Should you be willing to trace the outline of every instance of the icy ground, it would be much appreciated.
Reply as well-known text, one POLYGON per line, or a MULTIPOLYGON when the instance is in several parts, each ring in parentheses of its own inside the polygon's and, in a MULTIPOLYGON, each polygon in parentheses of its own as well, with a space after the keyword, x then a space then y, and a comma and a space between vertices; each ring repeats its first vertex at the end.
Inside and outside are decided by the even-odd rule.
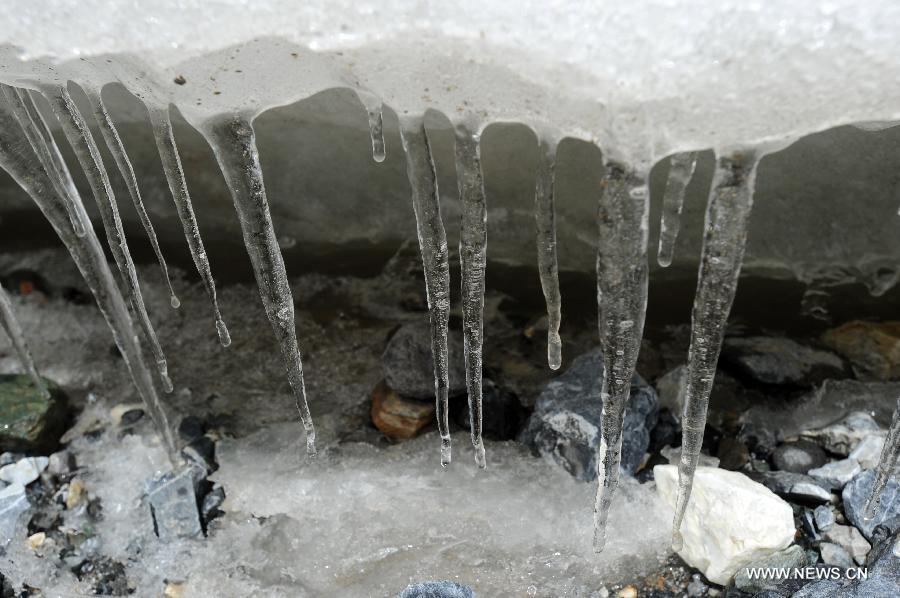
MULTIPOLYGON (((230 285, 220 289, 221 308, 235 341, 227 350, 218 344, 209 304, 200 284, 175 277, 182 308, 173 311, 157 268, 145 267, 140 273, 147 304, 170 363, 176 394, 165 397, 172 422, 192 413, 205 419, 218 437, 217 456, 220 468, 211 478, 226 489, 225 514, 211 523, 208 538, 163 546, 154 536, 148 507, 140 501, 145 480, 167 467, 165 455, 146 416, 130 435, 111 424, 110 409, 115 405, 140 402, 94 303, 76 304, 60 298, 59 287, 82 286, 68 256, 60 250, 0 256, 0 273, 26 267, 40 273, 51 285, 51 299, 32 294, 14 302, 42 373, 64 385, 75 403, 83 406, 71 442, 88 494, 101 500, 103 517, 92 531, 96 553, 121 561, 137 595, 161 595, 166 582, 183 582, 184 596, 393 596, 413 580, 452 579, 471 585, 479 595, 589 596, 599 588, 655 570, 667 554, 671 514, 658 500, 652 484, 623 483, 612 510, 608 546, 601 556, 591 551, 593 485, 577 482, 559 468, 533 457, 517 443, 487 442, 488 469, 475 468, 467 433, 456 431, 454 463, 444 471, 438 466, 438 437, 434 431, 412 441, 390 446, 368 422, 368 393, 380 377, 380 358, 387 336, 400 321, 426 316, 403 305, 422 300, 419 279, 401 276, 410 266, 389 266, 379 278, 357 279, 309 274, 292 280, 311 407, 321 439, 320 457, 311 463, 304 455, 302 432, 274 341, 253 285, 230 285)), ((13 581, 42 589, 47 597, 87 593, 90 589, 51 556, 39 559, 26 545, 24 529, 0 560, 0 570, 13 581)), ((19 366, 2 338, 0 371, 17 371, 19 366)), ((503 325, 503 317, 488 317, 488 338, 504 337, 489 328, 503 325)), ((488 297, 488 312, 497 299, 488 297)))

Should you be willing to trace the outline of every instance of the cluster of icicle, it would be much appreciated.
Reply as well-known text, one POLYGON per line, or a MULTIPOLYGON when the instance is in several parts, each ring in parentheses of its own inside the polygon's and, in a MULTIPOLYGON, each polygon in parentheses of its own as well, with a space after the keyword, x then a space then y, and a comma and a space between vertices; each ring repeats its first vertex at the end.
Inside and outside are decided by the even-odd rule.
MULTIPOLYGON (((69 250, 107 320, 139 392, 160 433, 174 465, 180 456, 134 329, 131 312, 149 345, 163 390, 172 391, 165 355, 148 318, 107 170, 87 122, 64 85, 35 85, 31 89, 0 85, 0 164, 33 198, 69 250), (125 293, 119 290, 69 172, 36 101, 46 100, 90 185, 125 293)), ((649 187, 648 171, 608 159, 598 209, 597 287, 600 341, 603 355, 602 418, 594 545, 599 552, 605 544, 607 518, 618 480, 625 410, 642 337, 647 300, 649 187)), ((690 496, 693 476, 699 459, 709 399, 726 324, 740 273, 760 151, 730 151, 718 154, 709 198, 692 323, 673 545, 680 546, 679 528, 690 496)), ((308 455, 315 455, 315 433, 306 398, 291 293, 268 206, 251 119, 241 113, 206 123, 201 131, 211 144, 232 195, 265 310, 280 346, 288 376, 306 433, 308 455)), ((431 330, 441 465, 451 463, 448 411, 448 362, 447 335, 450 304, 449 259, 434 162, 423 117, 401 117, 400 126, 425 276, 431 330)), ((481 433, 482 348, 486 255, 486 200, 480 160, 480 126, 462 123, 455 125, 456 167, 462 208, 460 246, 465 371, 471 418, 471 435, 477 466, 486 467, 481 433)), ((554 176, 558 139, 540 141, 535 200, 538 269, 548 311, 548 365, 555 370, 562 364, 560 328, 561 312, 554 207, 554 176)), ((217 306, 215 286, 197 224, 174 137, 168 107, 147 106, 164 170, 192 256, 211 300, 220 343, 230 345, 230 336, 217 306)), ((168 281, 167 269, 124 147, 98 89, 84 89, 97 126, 121 176, 168 281)), ((663 267, 671 263, 685 192, 697 164, 696 152, 672 156, 663 204, 658 260, 663 267)), ((880 462, 867 513, 874 517, 884 487, 900 455, 900 411, 898 407, 880 462)), ((0 317, 27 370, 45 393, 5 293, 0 288, 0 317)), ((385 155, 381 102, 361 94, 369 116, 374 160, 381 162, 385 155)), ((180 305, 169 283, 172 308, 180 305)))

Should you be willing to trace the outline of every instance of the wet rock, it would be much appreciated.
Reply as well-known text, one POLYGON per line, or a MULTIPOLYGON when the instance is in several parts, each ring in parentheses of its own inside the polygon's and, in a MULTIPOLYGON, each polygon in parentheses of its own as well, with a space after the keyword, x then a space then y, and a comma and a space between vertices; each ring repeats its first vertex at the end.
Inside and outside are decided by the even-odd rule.
POLYGON ((58 448, 60 436, 64 433, 68 423, 68 413, 67 398, 60 388, 50 381, 43 379, 50 393, 50 397, 45 397, 34 385, 30 376, 24 375, 5 375, 0 375, 0 451, 10 451, 49 454, 58 448))
POLYGON ((123 596, 132 593, 134 589, 129 583, 126 574, 125 568, 123 564, 107 557, 84 560, 79 566, 73 568, 73 572, 79 580, 91 586, 94 594, 101 595, 123 596))
POLYGON ((822 542, 819 547, 821 556, 823 563, 846 569, 854 566, 851 556, 846 549, 836 544, 828 542, 822 542))
POLYGON ((731 366, 748 379, 761 384, 811 387, 827 379, 840 378, 847 376, 842 359, 829 351, 812 348, 787 338, 756 336, 755 337, 727 338, 724 343, 721 358, 724 363, 731 366))
POLYGON ((839 490, 863 470, 855 459, 848 458, 829 463, 818 468, 810 470, 807 474, 819 480, 826 485, 832 490, 839 490))
POLYGON ((843 548, 857 564, 863 564, 871 548, 869 543, 855 527, 835 524, 824 532, 824 536, 827 541, 835 544, 843 548))
POLYGON ((842 456, 846 456, 865 438, 875 434, 883 433, 875 420, 868 412, 857 411, 851 413, 831 424, 818 429, 804 431, 802 436, 816 441, 827 450, 842 456))
POLYGON ((828 459, 824 451, 815 442, 801 440, 793 442, 788 442, 781 445, 771 454, 772 465, 778 470, 782 471, 805 474, 811 469, 819 467, 827 463, 828 459))
POLYGON ((733 471, 740 470, 750 459, 750 454, 748 449, 744 443, 738 438, 731 436, 724 436, 720 441, 718 446, 717 455, 720 461, 719 466, 724 469, 733 471))
MULTIPOLYGON (((740 569, 786 548, 791 544, 795 535, 793 512, 790 505, 767 489, 740 473, 705 467, 699 467, 696 472, 692 493, 681 529, 684 543, 679 555, 690 565, 700 570, 709 580, 722 585, 727 584, 740 569)), ((664 500, 674 508, 677 491, 677 466, 662 465, 653 468, 658 491, 664 500)))
POLYGON ((196 495, 196 479, 201 476, 194 466, 189 465, 163 475, 148 482, 146 492, 147 500, 149 504, 156 534, 162 542, 170 542, 177 539, 197 537, 202 534, 196 495))
POLYGON ((62 450, 54 453, 49 456, 48 461, 47 472, 57 476, 63 476, 72 472, 76 467, 74 457, 70 451, 66 450, 62 450))
POLYGON ((435 420, 435 406, 433 402, 403 398, 387 386, 384 382, 380 382, 372 392, 372 401, 370 413, 371 419, 376 428, 389 437, 397 439, 405 439, 413 437, 435 420))
POLYGON ((864 519, 864 507, 873 486, 875 474, 874 470, 865 470, 848 483, 844 488, 842 494, 844 513, 848 521, 858 529, 866 539, 871 539, 873 531, 877 526, 894 518, 900 516, 900 482, 895 475, 890 477, 884 489, 882 496, 882 502, 878 513, 875 518, 870 521, 864 519))
POLYGON ((0 480, 10 484, 17 483, 26 486, 38 479, 41 473, 47 468, 49 461, 48 457, 26 457, 14 463, 0 467, 0 480))
POLYGON ((850 361, 858 377, 870 379, 889 380, 900 378, 900 322, 877 322, 851 321, 837 328, 827 331, 822 338, 824 343, 850 361))
POLYGON ((13 483, 1 489, 0 490, 0 550, 8 544, 16 530, 21 517, 30 507, 30 503, 23 485, 18 483, 13 483))
MULTIPOLYGON (((434 369, 432 356, 430 324, 426 318, 401 326, 388 342, 382 357, 382 367, 384 378, 388 386, 402 396, 421 399, 433 399, 435 394, 434 369)), ((453 395, 465 393, 466 388, 462 341, 461 335, 451 330, 448 335, 448 375, 449 393, 453 395)))
POLYGON ((750 563, 740 569, 734 578, 734 586, 740 591, 753 594, 776 587, 782 580, 778 579, 764 580, 755 576, 751 578, 748 569, 791 569, 807 565, 807 558, 803 549, 797 545, 792 545, 785 549, 750 563))
MULTIPOLYGON (((486 379, 483 384, 482 403, 482 429, 484 437, 494 440, 513 440, 518 433, 525 418, 525 413, 518 399, 511 394, 502 392, 490 381, 486 379)), ((457 413, 456 421, 459 426, 465 429, 470 429, 468 401, 457 413)))
POLYGON ((448 581, 428 581, 409 585, 400 593, 398 598, 475 598, 475 594, 471 587, 456 582, 448 581))
POLYGON ((830 507, 825 505, 817 506, 814 512, 815 523, 818 530, 822 532, 826 531, 835 525, 836 521, 834 513, 830 507))
MULTIPOLYGON (((599 348, 576 358, 564 374, 546 384, 535 403, 535 409, 519 439, 531 447, 535 452, 559 464, 578 479, 589 481, 597 478, 597 453, 600 442, 600 425, 602 406, 600 391, 603 366, 599 348)), ((654 427, 658 413, 658 398, 655 390, 636 373, 631 382, 630 396, 626 408, 620 468, 629 475, 633 475, 642 461, 650 441, 650 430, 654 427)))

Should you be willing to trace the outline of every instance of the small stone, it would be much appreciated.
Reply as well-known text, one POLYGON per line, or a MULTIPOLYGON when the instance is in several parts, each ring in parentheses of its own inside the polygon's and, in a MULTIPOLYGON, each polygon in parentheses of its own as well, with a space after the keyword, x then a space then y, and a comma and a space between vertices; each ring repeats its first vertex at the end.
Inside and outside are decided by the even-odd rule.
MULTIPOLYGON (((680 464, 681 454, 681 447, 671 447, 667 446, 660 449, 660 454, 667 460, 669 464, 676 465, 680 464)), ((698 466, 715 468, 719 466, 719 458, 701 453, 699 456, 698 466)))
POLYGON ((201 513, 203 521, 207 523, 216 517, 220 513, 219 508, 224 502, 226 495, 223 487, 217 486, 207 493, 202 502, 201 513))
POLYGON ((825 488, 821 486, 818 480, 807 475, 782 471, 772 471, 770 472, 749 472, 745 474, 753 480, 762 484, 776 494, 793 502, 798 502, 802 504, 819 504, 829 502, 832 494, 825 488))
POLYGON ((851 321, 837 328, 827 331, 822 338, 824 343, 850 361, 854 369, 861 378, 888 380, 900 378, 900 321, 879 322, 851 321))
POLYGON ((814 516, 817 529, 821 532, 825 532, 837 523, 836 522, 834 513, 830 507, 825 505, 820 505, 814 511, 814 516))
POLYGON ((170 542, 177 539, 197 537, 203 533, 198 512, 195 485, 198 474, 196 467, 188 465, 175 471, 169 472, 148 482, 147 495, 156 534, 162 542, 170 542))
POLYGON ((387 386, 384 382, 380 382, 372 392, 372 402, 370 414, 373 423, 383 434, 396 439, 407 439, 413 437, 434 421, 435 403, 403 398, 387 386))
POLYGON ((122 404, 116 405, 110 409, 110 416, 112 423, 116 426, 127 427, 135 424, 144 416, 144 409, 142 403, 132 403, 130 404, 122 404))
POLYGON ((85 501, 86 497, 85 488, 81 479, 75 477, 68 485, 65 500, 66 509, 70 510, 74 508, 85 501))
POLYGON ((880 427, 873 417, 868 412, 856 411, 827 426, 813 430, 804 431, 803 436, 817 441, 822 447, 831 452, 846 457, 865 437, 881 432, 880 427))
POLYGON ((130 586, 124 565, 108 557, 86 559, 72 570, 78 580, 91 586, 94 595, 103 595, 124 596, 133 592, 134 588, 130 586))
POLYGON ((616 594, 616 598, 637 598, 638 594, 636 587, 633 585, 629 584, 618 590, 616 594))
POLYGON ((862 469, 874 469, 879 462, 885 439, 885 435, 881 434, 873 434, 863 438, 849 454, 849 458, 856 460, 862 469))
POLYGON ((839 490, 862 471, 859 463, 854 459, 848 458, 829 463, 818 468, 810 470, 808 474, 828 485, 832 490, 839 490))
POLYGON ((71 452, 67 450, 63 450, 54 453, 49 456, 48 461, 47 472, 57 476, 62 476, 71 473, 75 468, 75 459, 71 452))
POLYGON ((187 446, 182 450, 182 454, 193 462, 211 472, 217 469, 215 457, 215 442, 207 436, 201 436, 196 438, 187 446))
POLYGON ((825 350, 815 349, 787 338, 755 336, 740 338, 727 338, 723 345, 721 358, 724 363, 731 366, 753 382, 771 385, 803 386, 810 387, 827 379, 834 379, 847 377, 843 361, 835 354, 825 350))
POLYGON ((471 587, 456 582, 444 580, 445 581, 430 581, 417 583, 409 585, 400 593, 398 598, 475 598, 475 594, 471 587))
POLYGON ((755 594, 776 587, 784 580, 778 579, 765 580, 757 576, 750 578, 750 569, 758 570, 763 569, 771 570, 778 569, 792 569, 805 566, 807 562, 806 554, 802 548, 795 544, 785 549, 769 555, 761 559, 753 561, 740 569, 734 578, 734 584, 737 589, 743 592, 755 594))
POLYGON ((828 490, 817 484, 806 482, 799 482, 791 487, 788 494, 792 498, 801 502, 817 502, 826 503, 830 501, 832 496, 828 490))
MULTIPOLYGON (((432 354, 430 325, 427 319, 422 319, 401 326, 388 342, 382 357, 382 371, 387 385, 401 396, 420 399, 434 399, 435 392, 434 369, 432 354)), ((466 389, 462 339, 460 334, 454 331, 448 331, 448 374, 449 392, 450 396, 464 393, 466 389)))
POLYGON ((184 582, 167 582, 164 591, 164 598, 181 598, 183 594, 184 590, 184 582))
POLYGON ((46 532, 38 532, 33 534, 27 538, 27 544, 30 549, 35 550, 43 544, 46 538, 46 532))
POLYGON ((872 534, 876 527, 900 515, 900 481, 895 475, 889 478, 882 494, 882 500, 879 510, 874 519, 867 522, 864 518, 864 506, 870 495, 874 481, 875 474, 874 470, 865 470, 848 483, 844 488, 842 494, 844 512, 849 522, 861 532, 866 539, 872 540, 872 534))
POLYGON ((11 484, 16 483, 26 486, 35 481, 48 466, 49 460, 47 457, 26 457, 12 464, 4 466, 0 469, 0 480, 11 484))
POLYGON ((805 474, 811 469, 824 465, 828 459, 824 451, 814 442, 803 440, 788 442, 777 447, 771 457, 773 465, 777 470, 805 474))
POLYGON ((44 378, 50 396, 45 396, 36 388, 30 375, 0 375, 0 451, 8 451, 47 454, 52 452, 58 448, 61 435, 65 432, 69 418, 67 397, 58 386, 44 378))
POLYGON ((180 422, 178 428, 179 435, 184 441, 189 443, 201 437, 205 434, 207 428, 205 423, 201 418, 191 415, 183 418, 180 422))
POLYGON ((750 459, 750 454, 746 445, 737 438, 730 436, 724 436, 719 442, 717 453, 720 462, 719 466, 724 469, 734 471, 740 470, 750 459))
POLYGON ((819 545, 822 561, 826 564, 836 566, 845 569, 853 567, 853 560, 848 552, 842 547, 836 544, 828 542, 824 542, 819 545))
POLYGON ((827 541, 841 546, 852 558, 856 563, 862 565, 865 561, 866 557, 871 549, 871 545, 855 527, 842 525, 834 525, 828 530, 824 534, 827 541))
MULTIPOLYGON (((795 537, 793 513, 791 506, 762 485, 753 481, 741 473, 706 467, 697 467, 692 492, 681 528, 683 545, 678 554, 690 565, 700 570, 709 581, 725 586, 737 572, 749 562, 762 559, 788 547, 795 537)), ((659 494, 674 509, 677 492, 678 467, 671 465, 660 465, 653 468, 659 494)))
POLYGON ((23 485, 18 483, 13 483, 0 490, 0 549, 6 546, 14 535, 21 515, 30 508, 30 503, 23 485))

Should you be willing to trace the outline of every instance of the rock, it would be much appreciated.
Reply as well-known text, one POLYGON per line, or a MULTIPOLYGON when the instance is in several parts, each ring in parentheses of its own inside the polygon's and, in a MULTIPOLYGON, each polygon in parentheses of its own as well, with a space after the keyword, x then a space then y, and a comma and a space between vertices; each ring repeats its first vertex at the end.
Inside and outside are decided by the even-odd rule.
POLYGON ((380 382, 372 392, 372 403, 370 413, 373 424, 383 433, 391 438, 400 439, 412 438, 434 421, 435 413, 435 406, 433 402, 403 398, 387 386, 384 382, 380 382))
POLYGON ((822 505, 815 508, 814 515, 816 527, 820 532, 825 532, 833 526, 835 525, 835 517, 834 513, 830 507, 825 505, 822 505))
POLYGON ((850 361, 858 377, 881 380, 889 380, 900 378, 900 322, 894 321, 874 323, 876 322, 852 321, 828 331, 821 337, 824 343, 850 361))
POLYGON ((116 405, 110 409, 110 417, 113 425, 117 426, 128 427, 133 425, 142 419, 144 412, 143 404, 139 403, 131 403, 129 404, 120 404, 116 405))
POLYGON ((68 485, 65 497, 65 505, 67 510, 71 510, 80 504, 86 501, 86 494, 84 485, 81 479, 75 477, 68 485))
POLYGON ((58 386, 48 380, 43 379, 51 396, 45 398, 35 386, 29 375, 0 375, 0 451, 10 451, 48 454, 57 449, 61 435, 65 432, 68 422, 68 412, 67 397, 58 386))
POLYGON ((651 431, 651 436, 650 443, 648 447, 648 452, 657 452, 663 448, 674 444, 681 441, 681 426, 678 418, 667 409, 660 409, 658 414, 657 423, 651 431))
POLYGON ((825 564, 836 566, 843 569, 847 569, 854 566, 853 560, 848 552, 842 547, 836 544, 828 542, 822 542, 819 547, 822 560, 825 564))
POLYGON ((637 589, 633 584, 629 584, 619 589, 616 593, 616 598, 638 598, 638 594, 637 589))
MULTIPOLYGON (((520 402, 516 397, 508 393, 503 393, 489 380, 485 379, 483 383, 482 404, 482 429, 483 437, 495 440, 513 440, 518 433, 525 418, 525 414, 520 402)), ((459 426, 465 429, 470 429, 468 401, 457 413, 456 421, 459 426)))
POLYGON ((86 560, 72 570, 78 580, 90 586, 94 595, 104 595, 123 596, 134 592, 134 588, 130 585, 126 575, 125 565, 108 557, 100 557, 86 560))
POLYGON ((11 540, 17 528, 21 515, 27 511, 30 507, 30 503, 23 485, 18 483, 13 483, 0 490, 0 549, 4 548, 11 540))
POLYGON ((874 529, 879 525, 900 515, 900 482, 895 475, 889 478, 882 494, 882 502, 878 513, 875 518, 870 521, 864 519, 864 506, 871 492, 874 481, 875 474, 874 470, 865 470, 848 483, 844 488, 842 494, 844 513, 848 521, 858 529, 866 539, 871 540, 874 529))
POLYGON ((824 451, 814 442, 803 440, 785 443, 776 448, 771 457, 773 466, 778 470, 782 471, 805 474, 811 469, 819 467, 827 463, 828 459, 824 451))
POLYGON ((863 438, 849 454, 849 458, 856 460, 863 469, 873 469, 877 466, 883 447, 885 438, 884 434, 873 434, 863 438))
MULTIPOLYGON (((688 564, 698 569, 712 582, 725 586, 742 568, 789 547, 795 535, 793 512, 790 505, 763 486, 740 473, 700 466, 696 471, 691 498, 687 508, 681 530, 684 542, 679 554, 688 564)), ((672 465, 661 465, 654 468, 657 490, 665 501, 674 508, 677 491, 677 468, 672 465)))
POLYGON ((845 457, 865 438, 874 434, 883 433, 874 418, 868 413, 861 411, 851 413, 831 424, 818 429, 804 431, 802 436, 816 441, 824 448, 831 452, 845 457))
MULTIPOLYGON (((600 390, 603 367, 599 349, 595 349, 576 358, 565 373, 546 384, 535 403, 535 409, 520 437, 521 442, 532 447, 535 452, 557 463, 578 479, 589 481, 597 478, 597 453, 600 442, 600 425, 602 406, 600 390)), ((620 467, 627 475, 633 475, 643 460, 650 440, 650 430, 654 427, 658 413, 658 398, 655 390, 636 373, 631 381, 630 395, 626 408, 620 467)))
POLYGON ((746 475, 753 480, 762 484, 776 494, 788 500, 802 504, 819 504, 829 502, 832 496, 828 489, 821 486, 819 481, 807 475, 781 471, 774 471, 770 472, 747 472, 746 475))
MULTIPOLYGON (((401 396, 422 399, 433 399, 435 395, 434 370, 432 355, 430 324, 426 318, 401 326, 388 342, 382 357, 382 371, 387 385, 401 396)), ((450 395, 462 394, 466 391, 462 341, 461 334, 451 330, 448 334, 448 382, 450 395)))
POLYGON ((860 565, 864 563, 867 555, 871 549, 871 545, 869 543, 855 527, 836 524, 832 526, 824 533, 825 539, 829 542, 836 544, 846 550, 855 562, 860 565))
POLYGON ((829 351, 812 348, 787 338, 756 336, 755 337, 727 338, 723 345, 721 359, 724 364, 730 365, 752 381, 763 384, 776 385, 803 386, 810 387, 825 380, 846 377, 846 371, 842 359, 829 351))
POLYGON ((175 471, 166 473, 148 482, 146 492, 147 500, 149 504, 156 534, 162 542, 170 542, 177 539, 197 537, 202 534, 202 530, 198 511, 196 493, 196 481, 198 474, 195 466, 188 465, 175 471))
POLYGON ((803 549, 797 545, 792 545, 785 549, 748 564, 740 569, 734 578, 734 585, 740 591, 753 594, 776 587, 782 580, 778 579, 765 580, 755 576, 751 579, 749 569, 792 569, 806 565, 808 559, 803 549))
POLYGON ((191 461, 211 472, 216 470, 217 466, 215 458, 215 442, 209 437, 204 435, 194 439, 190 444, 182 449, 182 454, 191 461))
MULTIPOLYGON (((661 455, 672 465, 677 465, 680 463, 681 453, 681 447, 669 447, 667 446, 660 450, 661 455)), ((715 468, 719 466, 719 458, 701 453, 699 457, 698 466, 715 468)))
POLYGON ((717 453, 720 463, 721 468, 734 471, 739 470, 750 460, 750 454, 748 449, 745 444, 738 439, 732 436, 724 436, 719 442, 717 453))
POLYGON ((166 598, 182 598, 184 591, 184 582, 167 582, 164 591, 163 596, 166 598))
POLYGON ((26 541, 28 546, 31 550, 35 550, 41 546, 44 542, 46 538, 46 532, 38 532, 29 536, 26 541))
POLYGON ((190 415, 183 418, 180 422, 178 428, 179 435, 185 442, 190 443, 206 434, 206 424, 202 419, 196 416, 190 415))
POLYGON ((815 483, 803 482, 799 482, 791 487, 788 494, 789 498, 802 504, 815 503, 826 503, 830 501, 832 497, 830 491, 815 483))
POLYGON ((14 463, 0 467, 0 481, 12 484, 16 483, 26 486, 38 479, 41 473, 47 468, 49 461, 48 457, 26 457, 14 463))
POLYGON ((201 508, 201 514, 203 521, 207 523, 220 514, 219 508, 224 502, 226 495, 223 486, 216 486, 204 496, 201 508))
POLYGON ((829 463, 818 468, 809 471, 808 475, 815 478, 828 485, 831 490, 839 490, 863 470, 855 459, 848 458, 829 463))
POLYGON ((680 365, 661 376, 656 382, 656 387, 659 398, 659 402, 660 408, 667 408, 677 419, 680 418, 683 411, 684 401, 683 393, 685 388, 687 373, 687 367, 684 365, 680 365))
POLYGON ((475 598, 475 594, 471 587, 454 582, 453 581, 430 581, 417 583, 409 585, 400 593, 398 598, 475 598))
POLYGON ((63 450, 54 453, 49 456, 48 461, 47 472, 57 476, 62 476, 71 473, 75 468, 75 459, 71 452, 67 450, 63 450))
POLYGON ((702 576, 698 574, 694 574, 691 581, 687 587, 687 593, 689 597, 694 598, 700 597, 705 595, 709 587, 702 581, 702 576))

